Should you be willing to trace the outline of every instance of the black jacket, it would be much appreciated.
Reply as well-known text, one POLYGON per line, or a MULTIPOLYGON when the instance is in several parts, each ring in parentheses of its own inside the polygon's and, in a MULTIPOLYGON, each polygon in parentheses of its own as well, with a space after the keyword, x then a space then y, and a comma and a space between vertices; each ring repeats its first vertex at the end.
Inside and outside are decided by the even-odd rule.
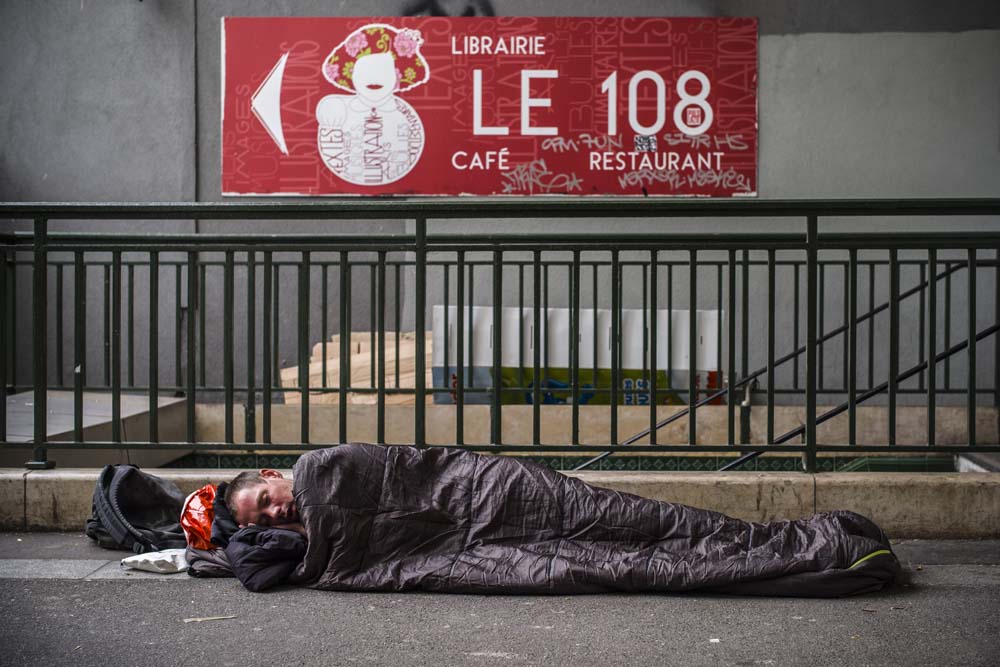
POLYGON ((259 592, 284 582, 306 553, 306 540, 298 533, 284 529, 249 526, 239 530, 231 537, 225 550, 232 571, 249 591, 259 592))

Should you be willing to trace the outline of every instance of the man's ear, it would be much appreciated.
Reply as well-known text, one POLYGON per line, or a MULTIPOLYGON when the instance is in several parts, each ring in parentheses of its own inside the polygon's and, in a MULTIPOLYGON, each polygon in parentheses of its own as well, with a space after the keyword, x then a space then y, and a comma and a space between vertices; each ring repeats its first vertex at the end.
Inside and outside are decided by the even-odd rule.
POLYGON ((260 469, 259 472, 260 476, 266 478, 283 478, 282 473, 276 470, 272 469, 260 469))

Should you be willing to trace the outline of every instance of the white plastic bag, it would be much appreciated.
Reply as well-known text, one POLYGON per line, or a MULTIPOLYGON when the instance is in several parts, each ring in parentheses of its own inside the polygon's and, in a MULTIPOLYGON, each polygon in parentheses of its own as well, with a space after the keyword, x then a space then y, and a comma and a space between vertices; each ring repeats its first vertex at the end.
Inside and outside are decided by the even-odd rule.
POLYGON ((145 553, 127 557, 121 560, 121 567, 163 574, 169 574, 183 572, 187 570, 189 566, 185 557, 185 549, 169 549, 161 551, 145 553))

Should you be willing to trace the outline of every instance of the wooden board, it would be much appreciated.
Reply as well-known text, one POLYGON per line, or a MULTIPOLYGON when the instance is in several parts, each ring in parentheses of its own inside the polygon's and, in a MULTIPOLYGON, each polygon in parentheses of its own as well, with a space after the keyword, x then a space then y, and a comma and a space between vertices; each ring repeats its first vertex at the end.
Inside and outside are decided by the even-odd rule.
MULTIPOLYGON (((416 362, 416 340, 413 332, 400 333, 399 360, 396 359, 395 332, 386 332, 384 384, 386 388, 396 388, 397 364, 399 376, 398 388, 413 388, 415 384, 416 362)), ((350 374, 350 386, 357 388, 375 388, 377 384, 377 371, 379 360, 377 342, 373 353, 369 332, 354 332, 351 337, 350 374)), ((340 386, 340 336, 335 334, 327 345, 326 372, 326 388, 336 388, 340 386)), ((322 344, 313 347, 314 352, 309 365, 309 387, 314 388, 323 387, 324 361, 322 357, 322 344)), ((299 386, 299 367, 282 368, 280 378, 282 387, 295 388, 299 386)), ((432 387, 431 361, 432 335, 429 331, 426 335, 425 354, 425 387, 432 387)), ((348 404, 377 404, 377 394, 350 392, 348 396, 348 404)), ((325 404, 339 402, 339 392, 331 393, 313 393, 310 397, 310 403, 325 404)), ((414 404, 413 394, 386 394, 386 404, 399 405, 414 404)), ((285 403, 296 404, 302 401, 299 393, 287 392, 285 396, 285 403)), ((433 398, 432 394, 428 394, 426 402, 431 403, 433 398)))

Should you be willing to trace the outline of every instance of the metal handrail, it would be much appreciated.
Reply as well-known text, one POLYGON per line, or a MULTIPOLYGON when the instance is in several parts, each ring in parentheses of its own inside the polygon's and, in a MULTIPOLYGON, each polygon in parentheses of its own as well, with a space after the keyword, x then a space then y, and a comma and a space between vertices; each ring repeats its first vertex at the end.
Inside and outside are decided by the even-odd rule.
POLYGON ((765 217, 799 217, 809 215, 838 216, 894 216, 942 214, 957 215, 997 215, 1000 210, 1000 198, 849 199, 793 200, 744 199, 721 200, 635 197, 527 198, 462 198, 327 199, 323 201, 281 202, 125 203, 54 203, 46 202, 0 203, 0 217, 31 219, 219 219, 378 219, 529 218, 598 218, 615 217, 626 218, 744 216, 765 217))
MULTIPOLYGON (((72 269, 85 276, 84 252, 105 252, 112 255, 111 269, 105 268, 105 295, 109 294, 108 271, 114 271, 114 313, 110 318, 117 323, 111 339, 113 372, 112 395, 119 398, 121 391, 121 270, 126 263, 121 255, 132 250, 150 254, 152 294, 157 294, 159 253, 187 252, 188 300, 195 303, 197 270, 204 276, 207 263, 196 257, 203 252, 225 253, 225 261, 217 263, 223 270, 225 299, 224 374, 223 390, 226 395, 226 444, 232 444, 231 408, 234 393, 232 320, 234 253, 247 253, 248 278, 251 292, 255 266, 263 266, 265 290, 264 320, 277 313, 278 285, 274 285, 274 303, 269 300, 270 281, 282 263, 272 259, 271 252, 301 252, 302 260, 298 264, 298 295, 300 324, 297 345, 299 353, 299 391, 304 398, 309 395, 308 358, 308 330, 302 327, 302 314, 309 297, 311 253, 332 252, 341 254, 337 264, 315 260, 325 271, 336 265, 341 275, 341 332, 350 314, 344 310, 351 289, 344 278, 350 279, 349 254, 366 251, 379 253, 378 262, 370 262, 373 305, 375 300, 375 271, 379 272, 380 297, 379 342, 385 344, 385 272, 387 252, 404 252, 413 258, 412 265, 416 275, 416 294, 418 303, 425 304, 428 268, 436 264, 428 258, 435 253, 455 253, 459 265, 469 267, 469 299, 472 304, 472 268, 478 262, 465 261, 465 252, 491 253, 492 265, 494 304, 501 304, 505 252, 532 252, 535 260, 522 262, 521 269, 534 269, 536 350, 534 382, 530 388, 534 398, 534 442, 538 442, 539 403, 537 326, 539 321, 538 277, 541 251, 573 252, 573 259, 562 263, 569 279, 574 311, 570 339, 570 367, 573 402, 573 447, 580 450, 577 440, 580 376, 578 343, 580 296, 580 267, 588 264, 581 260, 580 252, 610 251, 612 272, 612 309, 620 317, 623 267, 631 264, 618 254, 637 250, 648 251, 650 260, 637 264, 650 267, 653 308, 656 307, 655 272, 660 263, 658 251, 679 251, 688 254, 690 292, 689 303, 696 303, 698 268, 706 263, 698 261, 698 251, 728 251, 729 304, 727 311, 735 314, 734 285, 736 266, 735 251, 743 251, 743 258, 739 265, 743 272, 743 378, 735 380, 734 316, 729 318, 729 360, 726 368, 730 383, 726 389, 713 392, 696 388, 694 372, 689 374, 688 407, 666 420, 655 423, 655 399, 650 411, 651 423, 650 429, 617 444, 617 406, 621 369, 617 355, 621 354, 621 326, 612 317, 612 380, 610 389, 612 442, 616 444, 608 450, 620 451, 643 436, 685 416, 689 418, 688 446, 697 443, 695 410, 728 393, 730 440, 732 444, 734 392, 767 372, 772 380, 768 382, 768 438, 775 445, 779 439, 773 437, 774 369, 806 352, 806 382, 804 387, 807 409, 806 424, 800 428, 805 437, 804 450, 808 469, 814 469, 817 449, 815 429, 822 417, 815 414, 816 396, 823 386, 822 371, 816 358, 817 349, 822 356, 823 343, 836 336, 845 335, 845 357, 848 337, 856 341, 856 325, 888 309, 890 318, 889 382, 871 388, 860 398, 854 396, 855 386, 852 374, 848 409, 853 430, 854 408, 857 403, 877 394, 888 392, 890 405, 889 416, 890 444, 894 444, 895 402, 899 382, 913 374, 898 373, 899 305, 901 301, 963 268, 993 266, 1000 287, 1000 233, 976 231, 919 234, 889 234, 878 232, 846 234, 835 228, 820 232, 818 217, 870 216, 875 217, 910 216, 940 214, 956 216, 1000 216, 1000 199, 832 200, 695 200, 628 197, 624 198, 590 197, 578 199, 558 198, 522 198, 382 199, 328 199, 320 201, 296 202, 122 203, 0 203, 0 218, 26 218, 34 221, 34 234, 18 232, 0 233, 0 245, 17 249, 30 247, 33 251, 34 298, 33 315, 36 340, 44 340, 47 329, 45 309, 47 260, 48 253, 62 251, 75 253, 72 269), (685 218, 690 217, 798 218, 806 221, 804 233, 746 233, 742 232, 665 234, 661 233, 551 233, 529 234, 521 232, 504 233, 502 225, 496 233, 457 234, 452 232, 427 233, 428 220, 472 219, 575 218, 685 218), (192 235, 98 234, 48 231, 48 220, 107 220, 166 219, 257 220, 276 219, 340 220, 375 219, 416 221, 412 233, 372 234, 230 234, 192 235), (890 254, 890 301, 877 307, 869 306, 869 312, 860 316, 855 312, 848 323, 827 332, 822 332, 823 293, 816 288, 822 279, 824 262, 819 259, 819 251, 841 250, 850 252, 850 263, 843 263, 846 321, 848 266, 851 279, 851 303, 856 312, 857 253, 859 249, 887 249, 890 254), (775 259, 775 252, 783 250, 805 251, 806 261, 796 263, 796 304, 798 300, 799 265, 806 269, 806 344, 777 359, 773 348, 775 267, 782 264, 775 259), (769 283, 768 365, 752 373, 747 372, 746 286, 749 266, 761 264, 750 261, 748 250, 767 250, 769 283), (932 278, 905 292, 899 291, 899 268, 907 262, 898 260, 898 251, 908 249, 927 251, 932 278), (968 253, 968 260, 941 259, 946 271, 939 274, 936 268, 936 250, 958 248, 968 253), (997 262, 985 261, 977 257, 976 250, 998 250, 997 262), (264 253, 264 265, 256 264, 258 253, 264 253), (817 312, 820 320, 817 333, 817 312)), ((439 389, 424 387, 424 307, 415 309, 417 336, 417 367, 414 392, 419 407, 415 411, 416 445, 424 445, 424 396, 439 389)), ((498 306, 493 313, 495 343, 494 347, 491 438, 496 445, 501 444, 500 427, 501 394, 508 388, 501 388, 499 352, 500 310, 498 306)), ((36 463, 44 466, 46 439, 44 431, 45 381, 35 386, 35 435, 36 463)), ((967 397, 969 448, 975 443, 975 346, 969 346, 969 384, 967 397)), ((341 410, 341 438, 346 432, 346 392, 351 391, 347 365, 342 364, 339 387, 341 410)), ((364 392, 377 392, 381 439, 384 398, 395 390, 384 386, 384 369, 379 369, 379 387, 364 392)), ((44 346, 34 345, 33 377, 46 376, 46 364, 44 346)), ((308 400, 302 400, 302 437, 298 447, 309 448, 308 400)), ((270 394, 270 368, 265 368, 261 390, 265 392, 264 423, 267 434, 270 394)), ((194 380, 192 371, 188 375, 185 391, 188 395, 189 435, 193 420, 194 380)), ((970 305, 975 305, 977 271, 968 271, 970 305)), ((6 355, 1 355, 0 368, 0 393, 6 394, 6 355)), ((175 266, 177 295, 181 289, 180 275, 185 263, 164 260, 162 264, 175 266)), ((727 262, 712 260, 718 272, 718 292, 721 305, 723 271, 727 262)), ((134 443, 122 443, 119 430, 113 425, 110 446, 133 447, 134 443)), ((696 318, 690 318, 689 343, 694 353, 696 318)), ((975 335, 975 308, 969 307, 969 337, 975 335)), ((158 390, 168 388, 154 381, 149 388, 152 406, 158 390)), ((652 445, 645 446, 651 451, 673 451, 680 447, 652 445)), ((646 317, 646 269, 643 269, 643 317, 646 317)), ((928 404, 933 405, 936 384, 933 379, 928 388, 928 404)), ((21 261, 9 262, 4 252, 0 274, 6 274, 8 267, 21 261)), ((186 340, 193 340, 193 319, 189 319, 186 340)), ((156 352, 150 354, 151 376, 155 376, 156 352)), ((188 369, 193 368, 194 351, 188 345, 188 369)), ((155 416, 151 416, 150 445, 154 444, 155 416)), ((935 291, 931 290, 931 321, 934 321, 935 291)), ((341 335, 341 359, 346 353, 347 339, 341 335)), ((649 394, 658 396, 654 372, 649 394)), ((855 373, 854 346, 852 342, 850 372, 855 373)), ((952 345, 942 359, 949 359, 957 348, 952 345)), ((993 389, 1000 400, 1000 381, 998 377, 993 389)), ((653 317, 650 334, 656 337, 656 323, 653 317)), ((997 334, 995 327, 985 330, 984 336, 997 334)), ((463 307, 461 288, 464 278, 459 283, 459 305, 463 307)), ((503 449, 522 450, 522 446, 504 445, 503 449)), ((253 355, 254 344, 251 337, 247 347, 253 355)), ((657 366, 653 349, 651 367, 656 370, 657 366)), ((458 388, 460 409, 464 388, 458 388)), ((931 409, 929 432, 933 430, 933 413, 931 409)), ((246 391, 254 391, 252 377, 246 391)), ((707 451, 716 447, 703 445, 698 448, 707 451)), ((869 275, 874 277, 874 265, 869 265, 869 275)), ((0 423, 0 437, 5 433, 4 423, 0 423)), ((597 269, 594 263, 595 291, 597 282, 597 269)), ((150 335, 150 346, 156 345, 155 337, 150 335)), ((252 374, 253 356, 247 360, 252 374)), ((932 337, 929 349, 937 350, 932 337)), ((1000 376, 1000 362, 998 358, 996 375, 1000 376)), ((553 446, 551 451, 570 451, 553 446)), ((4 282, 2 297, 6 300, 6 286, 4 282)), ((398 282, 400 263, 395 265, 398 282)), ((546 305, 548 297, 548 282, 546 278, 546 305)), ((78 393, 82 386, 78 381, 75 387, 78 393)), ((449 268, 445 265, 445 285, 449 268)), ((208 390, 203 379, 201 390, 208 390)), ((180 338, 179 319, 176 338, 180 338)), ((264 328, 265 341, 270 331, 264 328)), ((773 445, 760 449, 774 450, 773 445)), ((7 336, 3 327, 0 336, 7 336)), ((252 297, 247 308, 252 308, 252 297)))

